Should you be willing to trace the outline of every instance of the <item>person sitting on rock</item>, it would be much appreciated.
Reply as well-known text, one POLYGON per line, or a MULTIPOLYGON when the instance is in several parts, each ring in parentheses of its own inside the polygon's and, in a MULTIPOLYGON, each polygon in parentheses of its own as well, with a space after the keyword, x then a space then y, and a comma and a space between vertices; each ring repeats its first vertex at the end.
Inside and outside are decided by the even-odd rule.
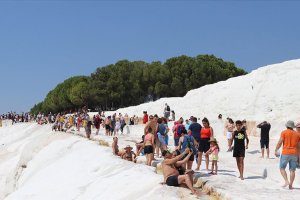
POLYGON ((122 159, 129 161, 137 162, 136 161, 136 156, 137 158, 136 154, 132 151, 133 148, 129 145, 128 145, 124 148, 125 150, 125 151, 123 155, 122 154, 122 159))
POLYGON ((185 185, 190 189, 192 193, 198 196, 200 195, 198 191, 194 188, 193 187, 193 182, 190 175, 188 174, 180 175, 175 165, 179 161, 187 154, 189 154, 185 157, 184 161, 186 158, 186 162, 193 153, 191 152, 189 148, 186 148, 184 152, 179 155, 175 157, 173 157, 172 153, 166 150, 164 150, 162 154, 164 158, 163 162, 162 163, 162 167, 164 179, 164 181, 168 186, 172 186, 177 187, 185 185))

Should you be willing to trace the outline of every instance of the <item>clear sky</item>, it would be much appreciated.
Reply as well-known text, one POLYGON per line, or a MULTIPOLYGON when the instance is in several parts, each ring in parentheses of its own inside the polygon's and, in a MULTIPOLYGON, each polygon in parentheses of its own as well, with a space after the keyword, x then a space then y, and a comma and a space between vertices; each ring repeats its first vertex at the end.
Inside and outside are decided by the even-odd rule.
POLYGON ((181 55, 195 56, 199 54, 213 54, 224 59, 235 63, 249 72, 254 69, 266 65, 293 59, 300 58, 300 2, 290 0, 274 1, 270 0, 260 1, 228 1, 224 0, 214 1, 167 1, 136 1, 67 1, 2 1, 0 3, 0 74, 1 86, 0 105, 0 113, 11 111, 28 111, 34 104, 43 100, 49 91, 69 77, 76 75, 90 75, 98 67, 113 63, 122 59, 152 61, 164 61, 168 58, 181 55))

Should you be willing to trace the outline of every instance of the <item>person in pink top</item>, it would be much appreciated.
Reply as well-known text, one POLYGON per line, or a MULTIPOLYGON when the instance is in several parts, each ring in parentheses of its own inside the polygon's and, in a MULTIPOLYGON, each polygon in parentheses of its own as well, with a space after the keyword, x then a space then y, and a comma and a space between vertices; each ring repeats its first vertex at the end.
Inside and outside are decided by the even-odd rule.
POLYGON ((210 149, 204 154, 207 155, 211 155, 212 165, 212 169, 210 173, 209 174, 217 175, 218 167, 217 163, 218 161, 219 147, 217 140, 214 138, 210 140, 210 149), (215 169, 215 173, 214 171, 215 169))

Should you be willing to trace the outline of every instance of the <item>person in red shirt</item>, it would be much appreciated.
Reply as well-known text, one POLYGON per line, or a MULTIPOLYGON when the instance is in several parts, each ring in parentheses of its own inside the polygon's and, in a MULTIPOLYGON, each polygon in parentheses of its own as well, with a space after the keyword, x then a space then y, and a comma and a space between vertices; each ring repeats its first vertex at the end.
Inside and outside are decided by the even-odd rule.
POLYGON ((142 112, 144 113, 143 120, 143 124, 146 124, 147 123, 149 118, 148 117, 147 111, 142 112))
POLYGON ((278 151, 281 146, 283 146, 282 150, 282 154, 280 158, 280 170, 281 174, 285 181, 285 184, 282 186, 285 187, 289 186, 289 189, 293 189, 293 184, 295 177, 295 172, 297 165, 298 154, 298 150, 297 149, 300 144, 300 138, 299 134, 295 131, 292 129, 296 127, 295 126, 293 121, 288 121, 285 125, 287 129, 282 132, 279 140, 275 150, 275 156, 279 158, 279 153, 278 151), (288 179, 285 169, 288 163, 289 164, 290 176, 290 182, 288 179))

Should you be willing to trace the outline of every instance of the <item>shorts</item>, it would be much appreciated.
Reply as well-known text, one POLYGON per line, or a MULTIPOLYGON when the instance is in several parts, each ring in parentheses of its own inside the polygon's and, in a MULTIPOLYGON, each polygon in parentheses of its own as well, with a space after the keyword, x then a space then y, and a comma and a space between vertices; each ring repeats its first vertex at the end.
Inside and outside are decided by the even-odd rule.
POLYGON ((166 183, 168 186, 172 186, 177 187, 179 186, 178 180, 178 176, 171 176, 166 179, 166 183))
MULTIPOLYGON (((188 161, 194 161, 194 157, 196 157, 192 154, 189 159, 188 161)), ((188 154, 186 154, 182 159, 182 160, 186 158, 188 154)))
POLYGON ((218 161, 218 155, 212 155, 211 158, 212 161, 218 161))
POLYGON ((227 139, 232 139, 232 134, 234 133, 230 132, 227 132, 227 139))
POLYGON ((201 138, 199 142, 198 152, 199 150, 199 152, 203 152, 206 153, 210 148, 210 144, 209 142, 210 138, 201 138))
POLYGON ((153 153, 153 146, 152 145, 148 145, 144 147, 144 154, 149 154, 153 153))
POLYGON ((105 129, 108 130, 110 130, 111 129, 109 125, 105 125, 105 129))
POLYGON ((245 157, 245 150, 241 149, 242 150, 237 149, 239 150, 234 149, 233 152, 233 157, 245 157))
POLYGON ((268 149, 269 147, 269 140, 260 140, 261 148, 261 149, 265 148, 268 149))
POLYGON ((174 145, 177 146, 179 145, 179 138, 174 138, 174 145))
POLYGON ((291 171, 295 171, 297 167, 297 161, 298 159, 296 155, 281 155, 280 160, 280 169, 285 169, 288 163, 289 165, 289 170, 291 171))

